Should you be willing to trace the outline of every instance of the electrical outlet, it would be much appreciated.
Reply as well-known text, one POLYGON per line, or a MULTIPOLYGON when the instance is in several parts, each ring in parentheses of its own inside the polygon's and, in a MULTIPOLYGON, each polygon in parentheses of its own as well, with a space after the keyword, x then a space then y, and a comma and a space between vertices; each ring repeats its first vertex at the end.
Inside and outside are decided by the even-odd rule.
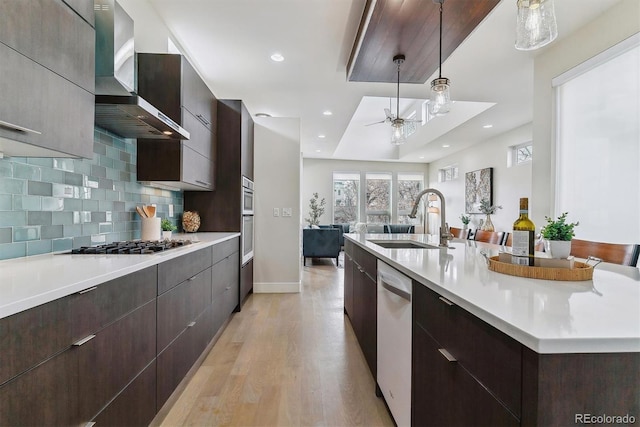
POLYGON ((174 208, 173 204, 169 204, 168 207, 168 212, 169 210, 168 215, 169 217, 173 217, 174 215, 174 208))
POLYGON ((274 217, 278 217, 280 216, 280 212, 279 208, 273 208, 273 215, 274 217))
POLYGON ((292 215, 292 208, 282 208, 282 216, 285 217, 291 217, 292 215))

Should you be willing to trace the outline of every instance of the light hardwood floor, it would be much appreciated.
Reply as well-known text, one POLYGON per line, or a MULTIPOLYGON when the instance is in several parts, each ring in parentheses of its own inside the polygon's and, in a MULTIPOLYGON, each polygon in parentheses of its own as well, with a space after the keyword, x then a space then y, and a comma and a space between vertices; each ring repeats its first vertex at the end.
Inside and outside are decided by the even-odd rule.
POLYGON ((298 294, 252 294, 240 312, 235 314, 203 363, 160 425, 169 426, 394 426, 383 401, 375 396, 375 383, 369 371, 350 324, 343 311, 343 269, 330 260, 308 260, 302 274, 302 292, 298 294))

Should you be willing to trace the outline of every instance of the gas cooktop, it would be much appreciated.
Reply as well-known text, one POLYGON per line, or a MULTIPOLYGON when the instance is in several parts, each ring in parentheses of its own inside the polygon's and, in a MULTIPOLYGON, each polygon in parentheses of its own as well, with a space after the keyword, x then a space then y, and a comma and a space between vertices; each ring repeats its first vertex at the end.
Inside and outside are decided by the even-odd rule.
POLYGON ((92 255, 101 254, 109 255, 112 254, 116 255, 121 254, 152 254, 194 243, 190 240, 180 240, 148 241, 136 240, 134 241, 129 241, 115 242, 107 244, 95 246, 85 246, 71 250, 65 254, 88 254, 92 255))

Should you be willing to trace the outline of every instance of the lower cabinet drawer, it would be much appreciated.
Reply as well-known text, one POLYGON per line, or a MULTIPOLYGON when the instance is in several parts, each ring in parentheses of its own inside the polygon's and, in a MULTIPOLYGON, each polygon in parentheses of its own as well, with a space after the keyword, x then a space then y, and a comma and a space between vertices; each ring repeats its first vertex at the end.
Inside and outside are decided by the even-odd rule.
POLYGON ((212 247, 213 255, 213 265, 225 258, 231 255, 231 254, 239 252, 239 238, 236 237, 217 244, 212 247))
POLYGON ((439 346, 447 351, 456 359, 458 364, 477 379, 513 413, 519 418, 521 414, 522 376, 522 345, 495 328, 418 282, 414 282, 413 288, 414 316, 416 324, 421 326, 434 340, 439 346))
POLYGON ((158 317, 158 339, 157 348, 160 352, 191 323, 209 304, 211 300, 211 295, 212 269, 208 268, 190 279, 184 282, 167 292, 157 297, 158 317))
POLYGON ((481 426, 520 426, 519 420, 459 363, 447 359, 441 352, 441 346, 435 341, 419 326, 414 326, 413 348, 412 413, 412 425, 481 426))
POLYGON ((157 411, 161 408, 188 372, 207 345, 210 340, 207 337, 212 335, 211 325, 213 321, 210 307, 195 320, 192 326, 183 331, 172 343, 157 356, 157 411))
POLYGON ((44 363, 0 386, 0 426, 42 426, 65 425, 79 425, 78 409, 77 352, 73 349, 69 349, 48 360, 44 363))
POLYGON ((103 409, 93 421, 99 426, 144 426, 149 425, 154 418, 156 413, 156 362, 155 360, 144 369, 107 407, 103 409))
POLYGON ((94 338, 78 347, 71 349, 78 353, 79 410, 81 419, 85 422, 92 419, 146 367, 155 358, 156 348, 156 306, 155 301, 151 301, 128 315, 95 334, 94 338))
POLYGON ((162 263, 158 265, 158 296, 163 293, 212 266, 212 257, 211 246, 162 263))

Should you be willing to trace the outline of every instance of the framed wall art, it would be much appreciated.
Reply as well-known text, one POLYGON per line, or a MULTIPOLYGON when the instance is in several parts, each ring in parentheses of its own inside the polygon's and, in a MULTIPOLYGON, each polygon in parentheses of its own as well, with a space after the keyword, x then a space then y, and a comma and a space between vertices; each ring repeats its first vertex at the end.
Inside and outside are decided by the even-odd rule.
POLYGON ((480 201, 487 198, 491 206, 493 204, 492 173, 492 168, 485 168, 474 171, 468 172, 465 175, 465 212, 471 214, 481 213, 479 209, 480 201))

